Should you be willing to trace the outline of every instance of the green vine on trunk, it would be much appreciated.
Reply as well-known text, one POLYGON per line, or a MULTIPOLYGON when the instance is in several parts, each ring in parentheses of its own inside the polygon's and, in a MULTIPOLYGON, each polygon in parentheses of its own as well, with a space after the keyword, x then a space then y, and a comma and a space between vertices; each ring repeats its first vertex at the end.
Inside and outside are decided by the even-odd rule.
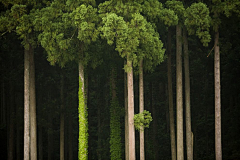
POLYGON ((88 129, 87 112, 87 108, 85 106, 84 94, 82 90, 83 81, 82 83, 80 76, 79 79, 79 94, 78 92, 79 98, 79 109, 78 107, 79 113, 79 146, 78 159, 81 160, 87 160, 88 158, 88 139, 88 129))
POLYGON ((134 117, 134 124, 135 128, 139 131, 145 128, 149 128, 150 122, 153 120, 150 112, 145 110, 141 113, 135 114, 134 117))

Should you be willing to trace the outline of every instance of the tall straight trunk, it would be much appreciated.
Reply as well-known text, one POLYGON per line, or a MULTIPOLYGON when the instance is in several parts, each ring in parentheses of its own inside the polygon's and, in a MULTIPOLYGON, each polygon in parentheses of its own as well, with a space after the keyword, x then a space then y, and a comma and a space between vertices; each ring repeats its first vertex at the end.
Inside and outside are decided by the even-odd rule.
POLYGON ((14 154, 15 149, 14 151, 15 142, 14 144, 15 140, 14 141, 15 137, 15 130, 14 132, 15 126, 15 121, 14 123, 15 119, 14 102, 14 89, 13 85, 14 85, 12 81, 10 83, 10 96, 9 113, 9 125, 8 129, 9 127, 8 138, 9 136, 8 141, 8 160, 13 160, 14 158, 15 152, 14 154))
POLYGON ((177 106, 177 160, 184 160, 183 140, 183 104, 182 85, 182 39, 181 41, 182 35, 182 30, 181 25, 178 24, 176 27, 176 66, 176 82, 177 90, 176 94, 177 106))
POLYGON ((222 152, 221 135, 221 99, 220 90, 221 92, 220 85, 220 65, 219 40, 219 32, 218 27, 217 30, 215 32, 215 44, 214 52, 215 50, 214 59, 214 65, 215 89, 215 144, 216 160, 222 160, 222 152))
POLYGON ((190 99, 190 84, 189 67, 189 58, 188 45, 187 32, 185 27, 183 30, 184 52, 184 64, 185 82, 185 98, 186 118, 186 138, 187 156, 187 160, 193 160, 192 137, 191 120, 191 116, 190 99))
POLYGON ((79 136, 79 149, 78 158, 81 160, 87 160, 88 158, 88 130, 87 113, 87 109, 85 93, 84 76, 84 67, 80 61, 79 62, 79 99, 79 136))
POLYGON ((129 160, 135 160, 135 136, 134 119, 134 99, 133 76, 132 61, 128 59, 130 58, 128 56, 127 61, 127 65, 130 70, 130 71, 127 72, 128 90, 128 133, 129 147, 128 145, 129 160))
POLYGON ((60 119, 60 160, 64 160, 64 115, 65 117, 64 112, 64 77, 62 73, 61 78, 61 87, 60 91, 61 103, 60 112, 61 110, 60 119))
POLYGON ((36 104, 35 87, 35 71, 34 56, 34 52, 32 47, 31 46, 30 59, 29 57, 30 61, 30 95, 30 152, 31 160, 37 160, 37 131, 36 114, 36 104))
MULTIPOLYGON (((143 77, 143 60, 140 60, 139 71, 139 111, 141 114, 144 110, 144 92, 143 77)), ((140 132, 140 160, 144 160, 145 158, 144 143, 144 129, 143 127, 141 128, 139 134, 140 132)))
MULTIPOLYGON (((127 81, 127 75, 125 71, 124 73, 124 99, 125 105, 124 103, 125 107, 125 159, 128 160, 129 158, 129 146, 128 131, 128 96, 127 81)), ((126 61, 125 60, 124 65, 126 65, 126 61)))
POLYGON ((72 115, 70 115, 68 119, 69 120, 68 125, 68 131, 69 129, 68 134, 69 132, 68 139, 68 154, 69 152, 68 156, 69 156, 68 160, 73 160, 73 146, 72 141, 73 143, 72 138, 73 134, 72 119, 72 115))
POLYGON ((176 150, 175 133, 174 117, 173 102, 173 97, 172 80, 172 76, 171 59, 171 31, 172 30, 168 29, 168 38, 167 43, 168 61, 168 92, 169 110, 170 127, 170 131, 171 147, 171 154, 172 160, 176 160, 176 150))
POLYGON ((30 60, 31 44, 28 49, 25 49, 24 56, 24 160, 29 160, 30 158, 30 123, 30 105, 29 101, 30 97, 29 78, 30 74, 29 72, 30 66, 30 60))

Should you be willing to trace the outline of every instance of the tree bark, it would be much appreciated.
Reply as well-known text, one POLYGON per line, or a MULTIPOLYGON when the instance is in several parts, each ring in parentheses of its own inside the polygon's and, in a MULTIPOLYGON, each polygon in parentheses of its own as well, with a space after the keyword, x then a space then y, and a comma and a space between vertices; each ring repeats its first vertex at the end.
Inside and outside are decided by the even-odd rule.
POLYGON ((191 120, 191 115, 190 98, 190 84, 189 67, 189 58, 188 45, 187 32, 185 27, 183 30, 184 52, 184 64, 185 82, 185 97, 186 117, 186 137, 187 155, 187 160, 193 160, 192 143, 192 137, 191 120))
POLYGON ((180 25, 178 24, 176 27, 176 47, 177 45, 176 52, 176 82, 177 90, 176 94, 177 112, 177 160, 184 160, 183 140, 183 105, 182 86, 182 40, 181 42, 182 34, 182 29, 180 25))
POLYGON ((62 73, 61 78, 61 87, 60 91, 61 101, 61 105, 60 109, 61 113, 60 118, 60 160, 64 160, 64 115, 65 117, 64 112, 64 77, 62 73))
POLYGON ((128 90, 128 132, 129 146, 128 150, 129 156, 129 160, 135 160, 135 136, 134 119, 134 98, 133 81, 133 75, 132 62, 133 61, 129 60, 129 56, 127 59, 127 63, 128 69, 130 69, 131 70, 127 72, 128 90))
MULTIPOLYGON (((124 99, 125 105, 124 103, 125 107, 125 159, 128 160, 129 158, 129 146, 128 131, 128 94, 127 83, 127 79, 126 72, 124 72, 124 99)), ((126 65, 126 61, 125 60, 124 65, 126 65)))
MULTIPOLYGON (((141 114, 144 110, 144 92, 143 77, 143 60, 140 60, 139 71, 139 111, 141 114)), ((144 160, 145 158, 144 143, 144 128, 142 127, 139 132, 140 134, 140 160, 144 160)))
POLYGON ((30 123, 30 105, 29 101, 30 97, 29 78, 30 72, 29 74, 30 64, 30 58, 29 60, 30 55, 29 55, 31 50, 31 46, 30 44, 29 49, 25 49, 24 58, 24 160, 29 160, 30 158, 30 123))
POLYGON ((87 119, 87 107, 86 102, 87 102, 85 94, 84 76, 84 67, 80 61, 79 62, 79 151, 78 158, 82 160, 87 160, 88 158, 88 133, 87 129, 88 124, 87 119))
POLYGON ((215 85, 215 144, 216 160, 222 160, 222 152, 221 135, 221 97, 220 90, 221 92, 220 85, 220 65, 219 40, 219 32, 218 27, 217 30, 215 32, 215 42, 214 46, 215 46, 214 50, 215 52, 214 57, 214 61, 215 85))
POLYGON ((31 46, 30 55, 30 70, 30 90, 30 147, 31 145, 30 150, 31 160, 37 160, 37 131, 36 114, 36 104, 35 87, 35 71, 34 56, 34 52, 32 47, 31 46))
POLYGON ((171 60, 171 31, 172 30, 168 29, 168 40, 167 44, 168 60, 168 93, 169 109, 170 128, 170 132, 171 146, 171 154, 172 160, 176 160, 176 150, 175 133, 174 117, 173 102, 173 96, 172 81, 172 77, 171 60))

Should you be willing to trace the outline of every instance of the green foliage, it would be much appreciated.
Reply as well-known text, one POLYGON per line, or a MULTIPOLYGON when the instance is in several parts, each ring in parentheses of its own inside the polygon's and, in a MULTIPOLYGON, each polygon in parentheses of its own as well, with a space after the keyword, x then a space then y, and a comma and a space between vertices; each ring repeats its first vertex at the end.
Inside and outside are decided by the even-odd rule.
POLYGON ((206 4, 202 3, 194 3, 189 7, 187 8, 184 14, 185 18, 185 22, 184 23, 190 35, 196 34, 199 38, 205 47, 206 46, 207 46, 211 39, 211 37, 209 33, 209 29, 211 21, 211 19, 209 15, 209 10, 206 4))
POLYGON ((87 112, 87 108, 85 104, 85 99, 84 93, 82 90, 83 81, 82 83, 80 76, 79 79, 79 90, 78 94, 79 98, 79 109, 78 107, 79 115, 79 138, 78 147, 79 145, 78 158, 80 160, 87 160, 88 158, 88 123, 87 116, 88 118, 87 112))
POLYGON ((179 21, 181 21, 182 23, 183 20, 185 8, 184 7, 182 1, 172 0, 170 1, 168 1, 165 3, 168 9, 169 8, 171 11, 172 9, 175 13, 176 14, 177 14, 179 21))
POLYGON ((137 114, 134 115, 134 124, 135 128, 139 131, 142 129, 147 128, 149 128, 150 122, 153 120, 150 112, 145 110, 141 113, 137 114))

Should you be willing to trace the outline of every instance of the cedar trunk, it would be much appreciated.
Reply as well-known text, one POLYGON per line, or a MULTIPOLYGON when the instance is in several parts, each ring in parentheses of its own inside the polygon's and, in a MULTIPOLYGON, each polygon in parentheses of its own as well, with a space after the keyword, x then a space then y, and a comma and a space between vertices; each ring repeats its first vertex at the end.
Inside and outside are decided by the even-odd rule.
POLYGON ((184 63, 185 81, 185 97, 186 117, 186 138, 187 156, 187 160, 193 160, 192 138, 191 123, 191 116, 190 99, 190 84, 189 67, 189 58, 188 45, 187 32, 185 27, 183 31, 184 50, 184 63))
POLYGON ((171 152, 172 160, 176 160, 176 150, 175 133, 174 117, 173 102, 173 98, 172 81, 172 77, 171 60, 171 31, 172 30, 168 29, 168 44, 167 48, 168 56, 168 95, 169 107, 169 111, 170 127, 170 131, 171 147, 171 152))
MULTIPOLYGON (((129 158, 129 146, 128 131, 128 96, 127 81, 127 75, 125 71, 124 73, 124 99, 125 105, 124 103, 125 107, 125 159, 128 160, 129 158)), ((124 66, 125 64, 127 62, 124 62, 124 66)))
POLYGON ((222 152, 221 135, 221 107, 220 86, 220 65, 219 40, 219 33, 218 28, 216 32, 215 30, 215 47, 214 52, 215 50, 214 60, 214 64, 215 82, 215 144, 216 160, 222 160, 222 152))
POLYGON ((36 104, 35 87, 35 71, 34 56, 34 52, 32 47, 31 46, 30 55, 30 75, 30 144, 31 142, 30 147, 31 145, 30 150, 31 160, 37 160, 37 131, 36 114, 36 104))
POLYGON ((29 83, 29 78, 30 72, 29 74, 30 64, 29 56, 31 48, 31 47, 30 45, 28 49, 25 49, 24 58, 24 160, 29 160, 30 158, 30 129, 29 131, 30 125, 30 114, 29 110, 30 106, 29 100, 30 96, 29 83))
MULTIPOLYGON (((141 114, 144 110, 144 92, 143 77, 143 60, 140 60, 139 71, 139 111, 141 114)), ((140 132, 140 160, 144 160, 145 158, 144 152, 145 154, 144 147, 144 129, 143 127, 141 128, 139 134, 140 132)))
POLYGON ((127 65, 130 70, 130 71, 127 72, 128 90, 128 132, 129 148, 128 147, 129 153, 129 159, 127 160, 135 160, 135 136, 134 119, 134 98, 133 81, 133 76, 132 61, 128 59, 130 58, 128 56, 127 61, 127 65))
POLYGON ((181 42, 182 34, 182 29, 180 25, 178 24, 176 27, 176 47, 177 45, 176 52, 176 88, 176 94, 177 112, 177 160, 184 160, 183 140, 183 105, 182 86, 182 40, 181 42))

